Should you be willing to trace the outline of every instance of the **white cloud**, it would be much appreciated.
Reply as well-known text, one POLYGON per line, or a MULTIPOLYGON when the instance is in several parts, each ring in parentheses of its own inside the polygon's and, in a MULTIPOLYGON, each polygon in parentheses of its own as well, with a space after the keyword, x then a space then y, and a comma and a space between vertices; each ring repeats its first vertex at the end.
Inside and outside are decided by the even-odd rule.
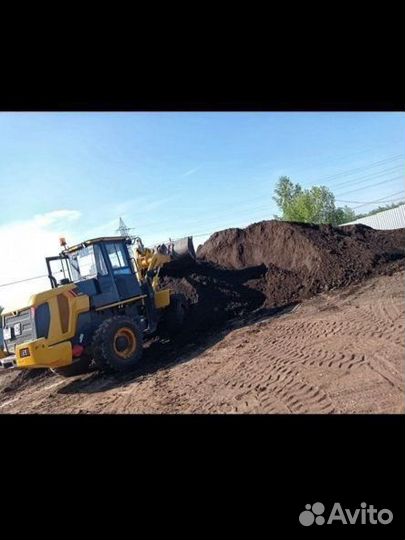
MULTIPOLYGON (((26 279, 47 274, 45 257, 56 254, 60 251, 59 238, 63 236, 73 240, 73 233, 67 228, 81 216, 79 211, 62 209, 35 216, 30 220, 14 222, 0 226, 0 285, 7 283, 26 279)), ((0 304, 7 309, 26 305, 31 294, 51 287, 46 277, 41 279, 0 287, 0 304)))
POLYGON ((197 168, 193 168, 187 171, 183 174, 182 173, 182 177, 186 177, 190 175, 195 173, 196 172, 201 168, 199 167, 195 167, 197 168))
POLYGON ((41 226, 47 226, 61 220, 72 221, 76 220, 80 217, 81 213, 76 210, 56 210, 47 213, 34 216, 34 221, 41 226))

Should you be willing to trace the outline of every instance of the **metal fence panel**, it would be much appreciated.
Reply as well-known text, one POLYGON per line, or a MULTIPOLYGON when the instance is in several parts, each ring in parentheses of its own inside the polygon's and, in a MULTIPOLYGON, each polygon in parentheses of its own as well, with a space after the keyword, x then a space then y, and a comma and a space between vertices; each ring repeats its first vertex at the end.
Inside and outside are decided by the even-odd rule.
POLYGON ((383 211, 373 215, 369 216, 347 223, 342 225, 363 224, 371 227, 375 229, 385 230, 392 229, 405 228, 405 203, 399 207, 383 211))

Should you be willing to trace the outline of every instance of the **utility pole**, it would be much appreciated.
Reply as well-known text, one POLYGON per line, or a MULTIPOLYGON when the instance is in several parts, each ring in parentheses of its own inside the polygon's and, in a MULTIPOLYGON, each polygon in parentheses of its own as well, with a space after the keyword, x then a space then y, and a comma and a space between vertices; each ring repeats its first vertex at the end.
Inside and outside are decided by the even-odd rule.
POLYGON ((129 235, 130 228, 126 225, 122 218, 120 216, 119 221, 119 226, 116 232, 119 232, 121 236, 126 237, 130 236, 129 235))

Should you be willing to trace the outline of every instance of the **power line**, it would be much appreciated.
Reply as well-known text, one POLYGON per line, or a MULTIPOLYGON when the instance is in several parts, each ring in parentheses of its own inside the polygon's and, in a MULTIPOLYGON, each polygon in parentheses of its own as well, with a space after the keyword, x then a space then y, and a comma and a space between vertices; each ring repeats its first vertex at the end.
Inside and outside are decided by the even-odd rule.
MULTIPOLYGON (((354 168, 321 178, 312 182, 315 185, 325 180, 329 181, 333 179, 340 178, 348 176, 377 167, 393 162, 403 157, 403 154, 396 154, 377 161, 365 166, 354 168)), ((331 187, 332 190, 348 184, 353 185, 364 183, 374 178, 380 177, 401 167, 401 165, 386 169, 345 181, 331 187)), ((238 207, 237 213, 239 214, 267 208, 269 207, 262 205, 253 207, 238 207)), ((378 185, 387 182, 393 181, 397 178, 392 178, 378 183, 366 185, 358 189, 349 191, 341 194, 350 193, 378 185)), ((194 220, 190 222, 190 226, 194 226, 211 219, 212 214, 208 213, 205 218, 203 217, 196 221, 194 220)), ((147 227, 155 225, 161 227, 165 224, 161 222, 150 222, 143 225, 147 227)), ((263 195, 247 200, 243 202, 255 202, 263 199, 263 195)), ((195 238, 212 234, 212 232, 193 234, 195 238)), ((221 216, 225 216, 229 212, 221 212, 221 216)), ((358 201, 354 202, 346 201, 357 205, 358 201)), ((395 195, 395 194, 382 198, 385 199, 395 195)), ((361 203, 364 204, 374 204, 376 201, 369 203, 361 203)), ((172 224, 173 220, 165 222, 172 224)), ((232 209, 232 215, 236 212, 232 209)), ((365 153, 363 151, 355 153, 365 153)), ((218 230, 218 224, 215 229, 218 230)))
MULTIPOLYGON (((332 155, 324 155, 326 161, 316 162, 315 160, 315 167, 321 167, 325 165, 329 166, 334 163, 338 161, 346 160, 351 159, 361 154, 368 153, 370 154, 375 151, 380 151, 386 148, 392 149, 393 146, 397 144, 403 146, 403 139, 395 141, 394 143, 384 144, 386 145, 376 144, 372 145, 357 151, 342 155, 336 155, 335 151, 332 155)), ((395 158, 401 154, 393 154, 395 155, 385 158, 379 161, 392 160, 394 156, 395 158)), ((312 166, 303 168, 302 172, 313 169, 314 167, 312 164, 312 166)), ((317 154, 308 157, 311 159, 315 158, 319 158, 319 154, 317 154)), ((327 179, 335 175, 327 175, 319 180, 327 179)), ((304 159, 302 163, 304 164, 308 161, 304 159)), ((343 171, 343 173, 347 173, 349 171, 343 171)), ((340 175, 341 173, 335 173, 340 175)))
MULTIPOLYGON (((317 185, 324 179, 329 179, 337 177, 347 176, 357 171, 363 171, 402 158, 403 154, 396 154, 377 161, 365 166, 354 168, 319 179, 312 182, 313 185, 317 185)), ((363 183, 374 178, 377 178, 389 173, 402 166, 397 164, 397 166, 372 173, 330 186, 333 191, 348 184, 355 185, 363 183)), ((164 221, 146 221, 142 220, 142 228, 149 228, 156 226, 163 229, 166 225, 172 226, 174 219, 169 219, 164 221)), ((198 212, 200 219, 190 221, 190 226, 203 221, 209 220, 212 214, 212 210, 217 211, 210 203, 210 211, 204 215, 204 212, 198 212)), ((237 201, 230 201, 228 204, 238 206, 238 213, 245 211, 252 211, 262 208, 258 207, 241 206, 237 201)), ((267 195, 262 195, 253 198, 243 199, 243 203, 254 203, 259 200, 262 201, 267 195)), ((133 230, 134 228, 125 226, 126 230, 133 230)), ((271 204, 271 196, 269 192, 268 200, 271 204)), ((222 206, 218 210, 223 216, 222 206)))
MULTIPOLYGON (((376 172, 375 173, 346 181, 335 186, 329 187, 333 191, 349 184, 351 186, 365 183, 376 178, 382 177, 387 174, 403 167, 401 166, 402 165, 376 172)), ((204 222, 212 218, 212 205, 209 212, 204 215, 204 212, 198 212, 202 216, 200 219, 188 221, 191 226, 204 222)), ((155 221, 143 222, 143 227, 151 227, 155 226, 162 227, 166 225, 170 225, 174 222, 172 219, 164 221, 155 221)), ((238 206, 238 214, 262 209, 263 205, 251 207, 249 206, 241 206, 236 202, 230 202, 230 203, 238 206)), ((244 202, 253 203, 259 200, 263 200, 264 196, 263 195, 247 200, 245 198, 244 202)), ((221 207, 214 211, 221 212, 221 215, 233 214, 236 210, 230 210, 222 212, 221 207)), ((364 189, 371 187, 379 184, 365 184, 364 189)), ((351 193, 351 191, 342 193, 339 194, 341 195, 345 193, 351 193)), ((269 194, 269 203, 271 202, 269 194)), ((385 159, 380 161, 386 161, 385 159)))
MULTIPOLYGON (((188 235, 194 237, 192 238, 197 238, 211 235, 216 232, 225 228, 239 228, 247 226, 245 225, 230 225, 229 222, 226 224, 219 224, 213 225, 213 230, 206 232, 198 232, 194 233, 189 231, 188 235)), ((380 200, 373 201, 373 203, 382 202, 395 202, 395 200, 402 200, 403 197, 389 201, 384 200, 388 197, 391 197, 399 193, 405 192, 403 190, 387 196, 386 196, 380 200)), ((268 211, 265 216, 258 216, 254 218, 255 222, 260 221, 264 219, 269 219, 268 211)), ((358 207, 365 206, 368 204, 373 204, 371 203, 364 203, 358 207)))
POLYGON ((385 163, 397 160, 404 157, 403 154, 396 154, 389 157, 372 163, 366 166, 358 167, 337 173, 336 174, 323 177, 320 178, 313 183, 323 182, 323 181, 337 178, 349 175, 357 171, 360 171, 375 167, 385 163))
MULTIPOLYGON (((187 235, 194 237, 192 238, 197 238, 201 237, 210 236, 216 232, 217 232, 226 228, 243 228, 247 226, 248 225, 239 224, 241 225, 215 225, 213 230, 205 232, 192 233, 192 232, 187 235)), ((263 221, 261 220, 269 219, 268 215, 261 217, 257 217, 254 222, 263 221)), ((364 206, 366 205, 365 203, 364 206)), ((359 207, 354 207, 357 208, 359 207)), ((159 242, 154 242, 157 243, 159 242)))
MULTIPOLYGON (((403 146, 403 139, 395 141, 395 143, 390 143, 383 145, 379 144, 370 146, 349 154, 341 155, 336 156, 335 152, 331 157, 326 155, 327 161, 322 162, 318 162, 317 166, 323 166, 323 164, 330 164, 330 160, 338 161, 347 160, 348 158, 352 158, 361 154, 369 153, 371 154, 375 150, 380 151, 383 149, 388 148, 392 149, 393 145, 397 144, 403 146)), ((319 157, 319 154, 312 156, 313 157, 319 157)))
MULTIPOLYGON (((405 202, 404 200, 404 196, 393 200, 387 201, 381 201, 378 203, 374 203, 376 204, 387 203, 385 204, 392 203, 396 203, 405 202)), ((361 204, 352 208, 354 210, 368 205, 370 203, 363 203, 365 204, 361 204)))
MULTIPOLYGON (((43 278, 47 278, 49 277, 48 274, 44 274, 46 275, 34 276, 36 277, 27 278, 11 282, 2 284, 0 284, 0 287, 4 287, 12 285, 30 281, 43 278)), ((58 274, 63 273, 63 270, 56 270, 58 271, 53 271, 53 274, 58 274)))
POLYGON ((4 284, 0 284, 0 287, 4 287, 8 286, 25 282, 48 277, 48 275, 40 275, 42 276, 37 276, 20 280, 7 283, 4 284))
MULTIPOLYGON (((214 232, 220 230, 224 228, 231 228, 236 226, 228 224, 232 219, 231 217, 229 220, 223 221, 219 223, 216 220, 216 225, 212 224, 213 229, 209 232, 201 233, 199 232, 195 234, 191 232, 187 232, 184 236, 192 236, 196 238, 212 234, 214 232)), ((271 219, 273 216, 269 216, 270 212, 270 208, 267 205, 263 206, 262 206, 235 212, 236 211, 231 211, 231 216, 234 216, 236 214, 239 216, 248 212, 252 210, 257 210, 261 209, 265 212, 263 216, 256 216, 251 218, 258 222, 262 219, 271 219)), ((206 219, 194 221, 195 222, 190 223, 190 228, 194 227, 207 222, 210 218, 206 218, 206 219)), ((387 198, 395 196, 395 195, 403 192, 404 190, 385 196, 380 200, 372 202, 390 202, 392 201, 386 201, 387 198)), ((348 202, 354 204, 360 203, 360 201, 344 201, 336 199, 337 202, 348 202)), ((372 185, 363 187, 351 191, 359 191, 367 187, 372 187, 377 184, 372 185)), ((388 179, 388 182, 396 180, 396 178, 388 179)), ((226 213, 221 213, 221 217, 226 215, 229 213, 225 212, 226 213)), ((149 243, 153 244, 158 243, 162 240, 161 240, 149 243)), ((362 201, 362 206, 368 204, 373 204, 371 203, 363 203, 362 201)), ((385 179, 383 182, 379 182, 378 184, 385 183, 385 179)), ((181 238, 178 235, 177 238, 181 238)))
MULTIPOLYGON (((307 160, 301 160, 301 163, 304 167, 303 168, 298 165, 304 173, 314 167, 312 164, 309 168, 304 166, 309 157, 312 161, 315 157, 315 167, 322 167, 325 165, 330 165, 331 161, 339 161, 351 159, 360 154, 369 153, 371 154, 374 150, 379 151, 384 150, 389 147, 392 151, 392 146, 398 144, 402 144, 403 140, 398 140, 391 143, 382 145, 380 144, 376 144, 360 150, 339 156, 335 153, 332 155, 324 155, 325 161, 316 162, 316 158, 319 158, 319 153, 310 156, 306 156, 307 160)), ((165 179, 165 185, 171 185, 173 184, 178 185, 181 177, 177 176, 165 179)), ((380 161, 392 160, 394 156, 397 160, 396 154, 380 161)), ((269 161, 266 165, 272 165, 269 161)), ((347 171, 343 171, 344 175, 347 171)), ((150 178, 151 182, 154 178, 150 178)), ((185 179, 189 182, 186 176, 185 179)), ((330 178, 328 176, 323 178, 330 178)), ((336 174, 342 174, 341 172, 336 174)))
MULTIPOLYGON (((335 199, 336 202, 348 203, 355 204, 371 204, 379 202, 382 202, 389 198, 400 194, 405 193, 405 190, 401 190, 401 191, 385 196, 382 198, 375 201, 365 202, 367 201, 351 201, 335 199)), ((389 202, 391 201, 386 201, 389 202)))
POLYGON ((354 192, 359 191, 373 187, 383 184, 388 183, 393 181, 397 181, 399 179, 403 179, 403 176, 401 175, 390 179, 386 179, 380 182, 373 184, 365 186, 339 194, 338 196, 346 195, 354 192))
MULTIPOLYGON (((389 183, 402 178, 402 175, 384 180, 383 181, 371 184, 367 184, 359 188, 341 193, 337 196, 343 196, 350 193, 368 189, 385 183, 389 183)), ((266 205, 257 206, 248 208, 246 207, 238 207, 237 212, 238 215, 249 213, 256 210, 267 210, 266 214, 263 219, 269 218, 269 214, 270 208, 266 205)), ((351 185, 355 185, 359 183, 363 183, 368 180, 368 181, 374 177, 378 177, 387 174, 388 170, 384 171, 379 171, 377 174, 371 175, 350 181, 351 185)), ((212 213, 198 220, 194 220, 189 223, 190 228, 206 222, 211 219, 212 213)), ((385 200, 392 197, 398 193, 402 193, 402 191, 381 198, 378 202, 391 202, 385 200)), ((235 210, 221 212, 221 217, 228 215, 230 211, 232 217, 235 213, 235 210)), ((352 204, 357 204, 361 201, 343 201, 336 199, 337 202, 348 202, 352 204)), ((199 233, 193 236, 197 237, 204 236, 212 233, 199 233)), ((361 206, 368 204, 373 204, 378 201, 374 201, 369 203, 361 202, 361 206)), ((216 225, 214 230, 218 230, 221 226, 216 225)), ((153 222, 157 225, 162 226, 162 223, 153 222)), ((263 199, 263 195, 259 198, 263 199)), ((229 227, 229 225, 225 225, 225 227, 229 227)))
MULTIPOLYGON (((189 220, 187 219, 182 220, 184 225, 187 227, 198 227, 205 224, 210 221, 218 215, 222 217, 234 216, 236 212, 237 216, 246 215, 261 210, 271 212, 270 202, 271 202, 269 197, 269 202, 253 206, 237 206, 237 210, 233 209, 229 209, 222 211, 219 209, 214 212, 210 211, 204 216, 204 212, 201 217, 202 218, 189 220)), ((172 225, 174 220, 168 220, 160 223, 156 221, 143 224, 143 228, 149 228, 154 225, 160 228, 164 228, 165 224, 172 225)), ((343 196, 354 191, 359 191, 363 189, 365 190, 376 185, 387 182, 385 181, 377 183, 364 185, 359 189, 342 192, 337 196, 343 196)), ((342 202, 356 204, 362 203, 362 201, 345 201, 338 199, 334 199, 338 202, 342 202)), ((389 182, 397 178, 402 178, 402 176, 398 176, 398 177, 386 180, 389 182)), ((385 195, 384 199, 391 197, 385 195)), ((272 212, 276 212, 275 208, 272 212)), ((364 179, 360 182, 363 183, 364 179)), ((261 198, 263 201, 263 195, 261 198)))
MULTIPOLYGON (((348 176, 357 171, 362 171, 394 161, 404 157, 402 154, 395 154, 393 155, 365 166, 355 168, 347 170, 315 180, 310 182, 312 185, 316 185, 320 183, 324 180, 341 177, 348 176)), ((333 190, 338 188, 347 183, 354 184, 358 181, 360 183, 369 179, 391 172, 395 169, 402 167, 399 164, 398 166, 381 171, 377 171, 368 175, 353 179, 330 187, 333 190)), ((151 221, 147 223, 144 222, 144 226, 163 225, 166 223, 171 224, 173 220, 169 220, 166 222, 158 222, 151 221)), ((244 202, 255 202, 263 199, 263 196, 253 197, 255 198, 244 199, 244 202)), ((361 153, 364 151, 355 153, 361 153)), ((234 204, 238 204, 236 201, 234 204)))
POLYGON ((405 170, 405 168, 402 164, 397 166, 393 167, 380 171, 355 178, 347 180, 338 184, 333 185, 333 189, 337 189, 348 184, 356 184, 361 183, 370 179, 376 178, 395 171, 400 170, 405 170))

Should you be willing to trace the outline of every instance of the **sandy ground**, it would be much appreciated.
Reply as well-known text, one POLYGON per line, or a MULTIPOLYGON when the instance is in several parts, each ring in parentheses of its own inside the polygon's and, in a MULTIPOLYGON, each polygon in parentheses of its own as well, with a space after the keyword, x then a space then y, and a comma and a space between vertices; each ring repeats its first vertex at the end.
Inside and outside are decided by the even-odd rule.
POLYGON ((256 322, 236 321, 226 327, 219 335, 205 337, 200 344, 188 344, 177 357, 170 356, 148 365, 146 352, 141 371, 127 375, 115 376, 94 373, 72 379, 63 379, 51 374, 16 385, 16 378, 22 375, 15 372, 0 372, 0 413, 382 413, 404 413, 404 370, 405 320, 404 271, 393 275, 375 278, 360 285, 321 295, 278 314, 256 322))

